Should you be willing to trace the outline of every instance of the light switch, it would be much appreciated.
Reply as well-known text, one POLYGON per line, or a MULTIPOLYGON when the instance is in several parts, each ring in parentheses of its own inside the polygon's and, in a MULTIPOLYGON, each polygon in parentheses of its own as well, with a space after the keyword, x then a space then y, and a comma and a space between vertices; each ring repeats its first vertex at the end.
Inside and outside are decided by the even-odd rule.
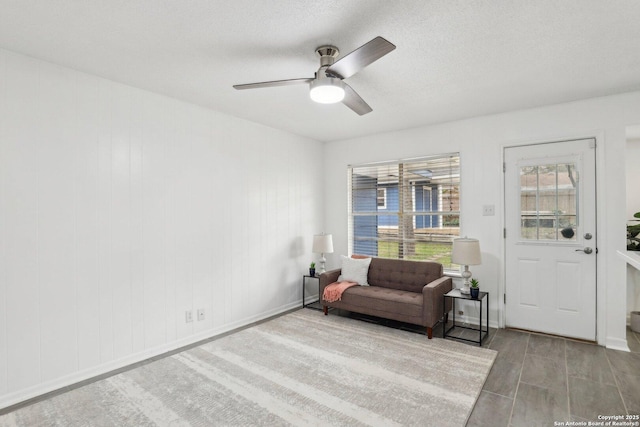
POLYGON ((483 205, 483 216, 494 216, 495 214, 495 206, 493 205, 483 205))

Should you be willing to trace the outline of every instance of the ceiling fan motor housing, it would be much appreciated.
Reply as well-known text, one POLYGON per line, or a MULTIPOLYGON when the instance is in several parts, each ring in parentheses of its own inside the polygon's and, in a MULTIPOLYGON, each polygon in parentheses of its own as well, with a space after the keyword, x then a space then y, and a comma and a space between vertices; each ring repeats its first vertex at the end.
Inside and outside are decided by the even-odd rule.
POLYGON ((339 55, 339 51, 337 47, 328 45, 322 46, 316 49, 316 53, 320 56, 320 64, 321 64, 320 68, 326 68, 330 66, 334 63, 336 59, 339 55))

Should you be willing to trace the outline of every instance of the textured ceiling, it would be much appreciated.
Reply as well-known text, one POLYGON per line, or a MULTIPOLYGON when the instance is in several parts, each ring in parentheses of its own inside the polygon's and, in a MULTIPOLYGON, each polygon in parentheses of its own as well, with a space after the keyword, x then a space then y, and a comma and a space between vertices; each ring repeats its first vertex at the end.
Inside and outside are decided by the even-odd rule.
POLYGON ((109 0, 0 0, 0 47, 155 92, 160 93, 314 139, 328 141, 494 113, 640 89, 640 0, 487 0, 483 1, 369 0, 271 0, 109 0), (379 35, 397 45, 397 49, 346 81, 369 103, 374 112, 360 117, 343 105, 318 105, 309 100, 307 85, 236 91, 232 84, 313 76, 319 65, 314 49, 323 44, 334 44, 345 54, 379 35))

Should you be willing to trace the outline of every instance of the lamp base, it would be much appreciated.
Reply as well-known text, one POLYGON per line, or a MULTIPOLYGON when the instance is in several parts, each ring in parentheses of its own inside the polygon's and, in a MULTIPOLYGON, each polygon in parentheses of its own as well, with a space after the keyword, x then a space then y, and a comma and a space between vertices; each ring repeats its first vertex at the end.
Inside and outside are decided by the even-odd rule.
POLYGON ((463 285, 463 287, 459 291, 463 294, 469 295, 470 293, 470 279, 472 275, 468 265, 465 265, 465 268, 461 275, 464 280, 463 285))
POLYGON ((319 274, 326 272, 326 266, 325 268, 326 260, 324 253, 321 253, 321 257, 319 261, 320 263, 319 274))

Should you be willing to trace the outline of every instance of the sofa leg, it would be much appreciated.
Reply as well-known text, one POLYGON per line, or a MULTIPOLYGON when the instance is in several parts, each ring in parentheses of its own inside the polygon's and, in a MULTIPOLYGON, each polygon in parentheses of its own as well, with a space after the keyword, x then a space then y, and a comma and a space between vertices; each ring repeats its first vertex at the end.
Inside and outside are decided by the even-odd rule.
POLYGON ((425 328, 427 329, 427 333, 428 339, 432 339, 433 333, 433 329, 430 327, 425 328))
POLYGON ((323 311, 324 315, 328 315, 328 306, 324 305, 323 306, 323 311))

